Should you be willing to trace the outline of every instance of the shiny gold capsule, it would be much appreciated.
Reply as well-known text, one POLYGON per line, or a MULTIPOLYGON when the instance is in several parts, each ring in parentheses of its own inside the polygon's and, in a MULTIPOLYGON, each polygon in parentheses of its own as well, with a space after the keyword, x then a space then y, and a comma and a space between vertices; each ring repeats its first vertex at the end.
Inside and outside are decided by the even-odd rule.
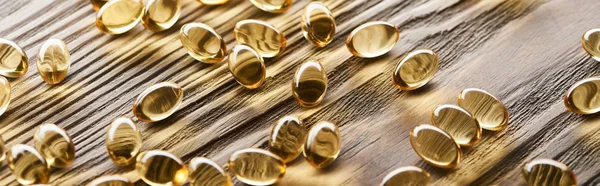
POLYGON ((301 19, 301 29, 302 27, 304 37, 310 42, 315 45, 319 47, 323 47, 327 45, 332 41, 335 34, 336 28, 336 23, 334 18, 330 10, 323 3, 319 2, 312 2, 307 5, 303 11, 301 19))
POLYGON ((238 180, 250 185, 270 185, 279 181, 284 175, 286 171, 286 166, 282 159, 276 155, 268 151, 260 149, 254 149, 245 149, 234 152, 229 158, 228 165, 230 170, 238 180))
POLYGON ((199 2, 205 5, 213 6, 214 5, 219 5, 227 3, 230 0, 196 0, 199 2))
POLYGON ((572 170, 562 163, 549 159, 537 159, 539 160, 534 160, 526 164, 521 171, 521 175, 524 180, 528 186, 576 186, 577 184, 576 177, 572 170))
POLYGON ((580 114, 592 114, 600 112, 600 77, 592 77, 581 80, 577 82, 568 89, 564 97, 564 104, 567 109, 572 112, 580 114))
POLYGON ((593 59, 600 62, 600 28, 596 28, 588 31, 583 34, 581 42, 584 49, 593 59))
POLYGON ((228 173, 223 170, 223 168, 214 162, 206 158, 196 157, 191 160, 189 165, 190 173, 189 177, 190 179, 190 185, 195 186, 232 186, 232 182, 230 177, 228 173))
POLYGON ((263 59, 260 54, 251 47, 243 44, 239 44, 234 46, 229 55, 228 59, 228 63, 229 69, 232 75, 237 82, 243 86, 250 89, 254 89, 260 87, 264 82, 266 74, 266 68, 263 59))
POLYGON ((66 131, 59 127, 54 124, 43 124, 38 127, 34 133, 34 141, 35 147, 43 156, 48 164, 49 165, 54 167, 63 168, 69 166, 74 161, 75 157, 75 148, 71 138, 66 131))
POLYGON ((380 185, 381 186, 426 186, 430 185, 431 179, 429 173, 421 168, 414 166, 407 166, 396 169, 385 176, 380 185))
POLYGON ((481 138, 482 129, 476 119, 467 111, 457 106, 453 105, 440 105, 434 109, 431 115, 431 120, 433 125, 445 131, 453 137, 459 145, 466 146, 471 146, 477 143, 481 138))
POLYGON ((6 157, 6 149, 7 151, 5 144, 5 143, 1 136, 0 137, 0 162, 4 161, 4 160, 6 157))
POLYGON ((198 60, 205 63, 216 63, 220 62, 224 59, 227 54, 227 50, 226 45, 224 41, 220 35, 212 28, 206 24, 198 23, 189 23, 182 26, 179 33, 179 37, 181 42, 183 46, 187 51, 189 55, 198 60))
POLYGON ((450 135, 441 129, 431 125, 423 124, 415 127, 410 133, 410 142, 415 152, 426 162, 430 163, 430 164, 440 168, 455 168, 460 162, 462 154, 459 144, 455 142, 451 135, 450 135))
POLYGON ((396 87, 402 90, 413 90, 419 88, 423 86, 432 79, 437 71, 438 67, 438 55, 434 52, 430 50, 426 49, 421 49, 410 52, 401 58, 395 69, 392 80, 396 87))
POLYGON ((86 186, 133 186, 133 183, 126 178, 121 176, 115 175, 112 175, 108 176, 103 176, 95 179, 88 183, 86 186))
POLYGON ((249 19, 240 21, 235 25, 234 31, 234 35, 238 43, 247 45, 253 48, 263 57, 268 58, 277 56, 285 50, 287 41, 283 33, 273 26, 265 22, 254 20, 249 19))
POLYGON ((43 157, 37 150, 30 146, 18 144, 11 147, 7 152, 7 160, 9 167, 13 174, 17 179, 18 182, 24 185, 39 184, 44 184, 48 183, 49 179, 49 172, 48 165, 43 157))
POLYGON ((126 32, 132 29, 139 23, 144 12, 144 6, 140 0, 110 0, 103 5, 97 13, 96 20, 96 25, 98 29, 102 32, 110 34, 121 34, 126 32))
POLYGON ((127 166, 133 163, 142 146, 142 137, 139 129, 136 123, 135 123, 129 118, 124 117, 120 117, 112 121, 108 129, 105 142, 108 154, 114 163, 120 166, 127 166))
POLYGON ((264 11, 270 12, 273 13, 282 13, 288 10, 292 5, 293 1, 291 0, 250 0, 255 6, 264 11))
POLYGON ((305 145, 304 144, 303 154, 307 161, 310 165, 316 168, 323 168, 328 166, 334 162, 337 158, 340 152, 341 148, 341 135, 339 130, 337 126, 330 122, 325 121, 321 121, 312 126, 309 131, 305 145))
POLYGON ((276 155, 278 155, 284 162, 288 163, 297 158, 298 155, 302 152, 304 143, 305 143, 308 132, 304 124, 298 117, 292 116, 286 116, 281 118, 273 128, 269 140, 269 151, 276 155))
POLYGON ((69 70, 71 64, 69 51, 66 45, 62 40, 56 39, 49 39, 42 45, 38 54, 37 64, 38 72, 44 81, 45 81, 49 84, 57 84, 64 80, 69 70))
POLYGON ((107 3, 106 2, 110 1, 108 0, 90 0, 93 7, 95 11, 96 11, 100 10, 103 5, 107 3))
POLYGON ((328 85, 327 73, 323 67, 319 62, 315 61, 308 61, 301 64, 296 70, 292 83, 292 93, 295 99, 301 106, 308 107, 313 107, 318 105, 323 99, 326 93, 328 85))
POLYGON ((479 89, 472 88, 468 88, 460 92, 458 99, 458 105, 468 111, 475 118, 483 129, 495 131, 505 128, 508 123, 509 119, 509 115, 507 110, 503 103, 498 99, 489 93, 483 90, 479 89))
POLYGON ((176 23, 180 16, 180 8, 181 10, 180 0, 149 0, 146 4, 142 17, 142 21, 145 28, 153 32, 157 32, 165 30, 170 28, 176 23))
POLYGON ((376 21, 374 22, 369 22, 362 25, 353 30, 346 40, 346 44, 347 48, 354 56, 367 58, 371 58, 380 56, 390 51, 395 45, 399 39, 400 34, 399 33, 397 27, 389 23, 380 21, 376 21))
POLYGON ((147 122, 154 122, 162 120, 168 117, 176 111, 181 104, 183 99, 183 92, 182 88, 178 85, 174 83, 170 82, 162 82, 151 86, 145 90, 139 95, 134 103, 133 112, 136 117, 142 121, 147 122))
POLYGON ((2 76, 0 76, 0 117, 5 112, 8 107, 9 103, 10 103, 11 89, 10 83, 7 79, 2 76))
POLYGON ((28 63, 29 61, 27 56, 20 46, 13 42, 5 39, 0 38, 0 75, 11 78, 15 78, 23 76, 27 72, 28 68, 28 63))
POLYGON ((146 183, 150 185, 181 185, 187 181, 188 175, 188 170, 186 166, 183 161, 174 155, 165 151, 155 150, 149 150, 151 151, 146 151, 139 154, 136 160, 136 169, 142 180, 146 183))

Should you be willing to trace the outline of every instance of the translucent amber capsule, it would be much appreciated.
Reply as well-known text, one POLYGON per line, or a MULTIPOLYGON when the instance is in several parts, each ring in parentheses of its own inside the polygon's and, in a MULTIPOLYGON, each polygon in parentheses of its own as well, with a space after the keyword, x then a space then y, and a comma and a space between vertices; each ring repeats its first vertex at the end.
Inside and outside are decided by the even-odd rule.
POLYGON ((522 177, 528 186, 573 186, 577 185, 576 177, 572 170, 562 163, 553 160, 547 159, 537 159, 539 160, 534 160, 526 164, 523 168, 521 173, 522 177))
POLYGON ((144 12, 144 6, 140 0, 111 0, 105 3, 97 13, 96 20, 96 25, 98 29, 102 32, 110 34, 121 34, 126 32, 130 30, 134 27, 139 23, 144 12))
POLYGON ((182 185, 187 180, 188 176, 188 170, 186 166, 183 161, 174 155, 170 153, 164 151, 154 150, 146 151, 139 154, 136 160, 136 169, 141 179, 145 182, 150 185, 182 185))
POLYGON ((600 112, 600 77, 592 77, 581 80, 577 82, 568 89, 564 97, 564 102, 565 106, 569 111, 580 114, 592 114, 600 112))
POLYGON ((170 82, 162 82, 151 86, 145 90, 139 95, 134 103, 133 112, 136 117, 142 121, 147 122, 154 122, 162 120, 168 117, 176 111, 181 104, 183 99, 183 92, 182 88, 178 85, 174 83, 170 82))
POLYGON ((223 170, 223 168, 214 162, 208 159, 200 157, 196 157, 191 160, 189 165, 190 173, 189 177, 190 179, 190 185, 195 186, 232 186, 232 182, 230 177, 228 173, 223 170))
POLYGON ((189 23, 182 26, 180 30, 179 37, 181 42, 183 46, 187 51, 189 55, 198 60, 202 62, 209 63, 216 63, 220 62, 224 59, 227 54, 227 50, 225 42, 222 38, 214 29, 207 25, 200 23, 189 23))
POLYGON ((410 141, 414 150, 424 161, 441 168, 453 168, 457 166, 461 159, 462 153, 459 144, 455 142, 451 135, 450 135, 441 129, 431 125, 424 124, 416 127, 410 132, 410 141))
POLYGON ((6 150, 5 143, 0 135, 0 162, 4 161, 4 160, 6 157, 6 150))
POLYGON ((96 11, 100 10, 103 5, 110 0, 90 0, 93 7, 95 11, 96 11))
POLYGON ((264 22, 256 20, 242 20, 237 23, 234 29, 234 35, 238 43, 247 45, 253 48, 263 57, 269 58, 274 57, 282 53, 285 49, 287 41, 283 33, 276 28, 274 26, 264 22))
POLYGON ((349 51, 354 55, 358 57, 371 58, 380 56, 388 52, 392 49, 399 39, 399 33, 397 27, 389 23, 380 21, 374 22, 369 22, 359 26, 351 32, 346 41, 346 45, 349 51))
POLYGON ((593 59, 600 62, 600 28, 595 28, 585 32, 582 38, 581 42, 584 49, 593 59))
POLYGON ((498 99, 489 93, 483 90, 479 89, 472 88, 468 88, 460 92, 458 99, 458 105, 466 110, 470 113, 475 117, 482 128, 488 130, 496 131, 505 128, 508 123, 509 119, 509 115, 507 110, 503 103, 498 99))
POLYGON ((69 166, 74 161, 75 157, 75 148, 71 138, 66 131, 59 127, 54 124, 41 124, 36 130, 34 134, 34 143, 36 148, 43 156, 48 164, 49 165, 54 167, 63 168, 69 166))
POLYGON ((196 0, 199 2, 205 5, 209 5, 210 6, 215 5, 219 5, 227 3, 230 0, 196 0))
POLYGON ((133 183, 131 182, 126 178, 121 176, 115 175, 112 175, 108 176, 103 176, 95 179, 86 185, 89 186, 133 186, 133 183))
POLYGON ((336 23, 334 18, 332 14, 328 8, 324 4, 320 2, 310 2, 305 8, 302 15, 301 20, 301 29, 302 27, 304 37, 310 42, 315 45, 319 47, 323 47, 327 45, 332 41, 335 34, 336 28, 336 23))
POLYGON ((325 121, 321 121, 311 127, 308 134, 306 143, 304 146, 303 154, 307 161, 310 165, 316 168, 323 168, 328 166, 334 162, 337 158, 340 152, 341 148, 341 136, 340 132, 338 128, 335 124, 325 121))
POLYGON ((402 90, 413 90, 419 88, 423 86, 432 79, 437 71, 438 67, 438 55, 434 52, 430 50, 426 49, 419 49, 411 52, 402 57, 395 69, 392 80, 396 87, 402 90))
POLYGON ((482 129, 476 119, 467 111, 457 106, 453 105, 440 105, 434 109, 431 115, 431 120, 434 125, 439 128, 445 131, 453 137, 459 145, 466 146, 471 146, 477 143, 481 138, 482 129))
POLYGON ((181 6, 180 4, 180 0, 149 0, 146 4, 142 18, 142 21, 145 28, 153 32, 157 32, 165 30, 173 26, 177 21, 179 19, 181 6))
POLYGON ((135 123, 129 118, 124 117, 120 117, 112 121, 108 129, 106 137, 106 145, 107 151, 110 157, 114 163, 120 166, 127 166, 134 162, 136 157, 140 150, 142 145, 142 137, 139 129, 136 123, 135 123))
POLYGON ((18 182, 24 185, 39 184, 44 184, 48 183, 49 179, 49 172, 48 165, 43 157, 37 150, 30 146, 19 144, 13 146, 8 150, 7 155, 7 160, 9 167, 13 174, 17 179, 18 182))
POLYGON ((401 167, 393 171, 386 175, 380 185, 381 186, 426 186, 430 185, 431 178, 429 173, 421 168, 414 166, 404 166, 406 167, 401 167))
POLYGON ((8 107, 9 103, 10 103, 11 89, 10 83, 7 79, 2 76, 0 76, 0 117, 5 112, 8 107))
POLYGON ((255 6, 264 11, 265 11, 273 13, 282 13, 288 10, 291 6, 293 2, 292 0, 250 0, 255 6))
POLYGON ((266 74, 266 68, 263 59, 260 54, 251 47, 241 44, 237 44, 239 45, 234 46, 229 55, 228 62, 229 69, 232 75, 237 82, 242 85, 249 89, 253 89, 257 88, 264 83, 265 78, 266 74))
POLYGON ((313 107, 318 105, 323 99, 325 95, 328 85, 327 73, 323 67, 319 62, 315 61, 309 61, 303 63, 297 68, 293 79, 292 86, 292 92, 295 99, 301 106, 308 107, 313 107))
POLYGON ((302 152, 304 143, 305 143, 308 132, 304 124, 298 117, 292 116, 286 116, 281 118, 273 128, 269 140, 269 150, 274 154, 279 156, 284 162, 288 163, 297 158, 298 155, 302 152))
POLYGON ((270 185, 279 181, 284 175, 286 171, 286 166, 282 159, 281 159, 276 155, 268 151, 260 149, 244 149, 234 152, 229 158, 228 165, 231 172, 235 175, 238 180, 250 185, 270 185))
POLYGON ((69 70, 71 61, 70 60, 70 54, 68 49, 66 45, 62 40, 55 39, 48 40, 42 45, 38 54, 37 64, 38 72, 44 81, 50 84, 57 84, 61 82, 66 76, 69 70))
POLYGON ((15 78, 23 76, 27 72, 28 68, 28 58, 25 52, 15 43, 11 41, 4 39, 0 38, 0 75, 11 78, 15 78))

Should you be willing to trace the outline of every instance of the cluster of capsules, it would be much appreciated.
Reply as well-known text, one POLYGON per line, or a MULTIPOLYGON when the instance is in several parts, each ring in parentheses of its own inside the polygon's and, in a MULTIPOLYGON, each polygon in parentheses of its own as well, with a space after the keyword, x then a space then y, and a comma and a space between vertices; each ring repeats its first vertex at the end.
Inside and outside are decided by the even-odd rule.
MULTIPOLYGON (((575 83, 567 90, 564 96, 564 104, 566 108, 570 111, 575 113, 584 115, 593 114, 600 112, 600 77, 596 76, 587 78, 586 78, 575 83)), ((600 28, 597 28, 586 31, 583 35, 581 39, 581 43, 585 51, 596 61, 600 62, 600 28)))

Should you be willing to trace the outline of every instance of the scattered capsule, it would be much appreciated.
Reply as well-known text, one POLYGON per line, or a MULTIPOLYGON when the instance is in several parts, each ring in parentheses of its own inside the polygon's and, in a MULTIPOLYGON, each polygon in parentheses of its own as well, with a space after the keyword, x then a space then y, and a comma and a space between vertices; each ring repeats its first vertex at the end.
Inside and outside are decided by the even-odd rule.
POLYGON ((504 104, 498 99, 489 93, 483 90, 479 89, 472 88, 468 88, 460 92, 458 99, 458 105, 466 110, 471 113, 474 118, 476 118, 481 127, 486 130, 497 131, 505 128, 508 123, 509 119, 509 115, 507 110, 504 104))
POLYGON ((4 161, 4 160, 6 157, 6 148, 5 143, 1 136, 0 137, 0 162, 4 161))
POLYGON ((232 182, 230 177, 228 173, 223 170, 223 168, 214 162, 206 158, 196 157, 191 160, 189 165, 190 173, 189 177, 190 179, 190 185, 195 186, 232 186, 232 182))
POLYGON ((180 30, 179 37, 181 42, 183 46, 187 51, 189 55, 198 60, 205 63, 216 63, 220 62, 224 59, 227 54, 227 50, 226 45, 224 41, 220 35, 212 28, 206 24, 198 23, 189 23, 182 26, 180 30))
POLYGON ((114 163, 120 166, 127 166, 133 163, 141 148, 142 144, 142 136, 138 127, 130 118, 121 117, 112 121, 108 129, 106 137, 106 145, 107 151, 110 157, 114 163))
POLYGON ((414 166, 404 166, 406 167, 401 167, 391 172, 385 176, 380 185, 381 186, 426 186, 430 185, 431 179, 429 173, 421 168, 414 166))
POLYGON ((146 183, 150 185, 181 185, 187 181, 188 175, 188 170, 186 166, 183 161, 174 155, 165 151, 153 150, 149 150, 151 151, 146 151, 139 154, 136 160, 136 169, 142 180, 146 183))
POLYGON ((38 54, 37 64, 38 72, 44 81, 45 81, 49 84, 57 84, 64 80, 69 70, 71 61, 70 60, 70 54, 68 49, 66 45, 62 40, 55 39, 48 40, 42 45, 38 54))
POLYGON ((372 58, 380 56, 390 51, 398 41, 400 35, 398 31, 397 27, 389 23, 380 21, 374 22, 369 22, 359 26, 351 32, 346 41, 346 45, 348 49, 354 56, 368 58, 372 58))
POLYGON ((440 105, 434 109, 431 115, 431 120, 433 125, 445 131, 453 137, 459 145, 466 146, 471 146, 477 143, 481 138, 482 129, 476 119, 467 111, 457 106, 453 105, 440 105))
POLYGON ((17 181, 23 185, 40 184, 44 184, 48 183, 49 179, 49 170, 48 165, 45 160, 43 156, 35 149, 33 147, 21 144, 18 144, 11 147, 7 152, 7 160, 9 167, 13 174, 17 179, 17 181))
POLYGON ((298 117, 292 116, 286 116, 281 118, 273 128, 269 140, 269 151, 278 156, 286 163, 290 162, 295 159, 301 154, 308 132, 304 124, 298 117))
POLYGON ((321 121, 316 124, 310 128, 307 138, 307 140, 304 146, 303 154, 307 161, 310 165, 316 168, 323 168, 328 166, 334 162, 337 158, 340 152, 341 148, 341 135, 339 130, 337 126, 330 122, 325 121, 321 121))
POLYGON ((263 57, 269 58, 274 57, 282 53, 285 49, 287 41, 283 33, 273 26, 265 22, 254 20, 249 19, 240 21, 235 25, 234 31, 234 35, 238 43, 247 45, 253 48, 263 57))
POLYGON ((292 6, 293 0, 250 0, 255 6, 264 11, 270 12, 273 13, 282 13, 286 11, 292 6))
POLYGON ((121 176, 115 175, 111 175, 107 176, 103 176, 95 179, 88 183, 86 186, 133 186, 133 183, 126 178, 121 176))
POLYGON ((588 31, 583 34, 581 42, 584 49, 593 59, 600 62, 600 28, 596 28, 588 31))
POLYGON ((133 112, 136 117, 142 121, 147 122, 154 122, 162 120, 168 117, 176 111, 181 104, 183 99, 183 92, 182 88, 178 85, 174 83, 170 82, 162 82, 153 85, 146 89, 139 95, 134 103, 133 112))
POLYGON ((234 46, 229 55, 228 59, 228 63, 229 69, 232 75, 237 82, 243 86, 250 89, 254 89, 260 87, 264 82, 266 74, 266 68, 263 59, 260 54, 251 47, 243 44, 239 44, 234 46))
POLYGON ((282 159, 276 155, 268 151, 260 149, 254 149, 245 149, 234 152, 229 158, 228 165, 230 170, 238 180, 250 185, 270 185, 279 181, 284 175, 286 171, 286 166, 282 159))
POLYGON ((592 114, 600 112, 600 77, 592 77, 581 80, 577 82, 568 89, 564 97, 564 104, 567 109, 572 112, 580 114, 592 114))
POLYGON ((203 5, 207 5, 211 6, 215 5, 219 5, 227 3, 230 0, 196 0, 199 2, 203 4, 203 5))
POLYGON ((27 56, 20 46, 13 42, 5 39, 0 38, 0 75, 10 78, 15 78, 23 76, 27 72, 28 68, 29 61, 27 56))
POLYGON ((181 10, 180 0, 149 0, 146 4, 142 18, 142 22, 145 28, 153 32, 157 32, 165 30, 170 28, 176 23, 180 16, 180 8, 181 10))
POLYGON ((457 166, 461 159, 462 153, 459 144, 455 142, 451 135, 450 135, 441 129, 431 125, 423 124, 415 127, 410 133, 410 142, 415 152, 426 162, 440 168, 453 168, 457 166))
POLYGON ((577 185, 576 177, 572 170, 562 163, 549 159, 537 159, 539 160, 534 160, 526 164, 523 168, 521 174, 522 177, 528 186, 544 186, 548 185, 559 186, 573 186, 577 185))
POLYGON ((49 165, 54 167, 63 168, 69 166, 74 161, 75 157, 75 148, 71 138, 66 131, 59 127, 54 124, 41 124, 36 130, 34 134, 34 141, 35 147, 43 156, 48 164, 49 165))
POLYGON ((7 79, 2 76, 0 76, 0 116, 5 112, 8 107, 9 103, 10 103, 11 89, 10 83, 7 79))
POLYGON ((310 42, 315 45, 319 47, 323 47, 329 44, 333 39, 335 35, 336 27, 336 23, 334 18, 330 10, 323 3, 319 2, 312 2, 307 5, 303 11, 301 19, 301 29, 302 27, 304 37, 310 42))
POLYGON ((103 5, 107 3, 106 2, 110 1, 108 0, 90 0, 93 7, 95 11, 96 11, 100 10, 103 5))
POLYGON ((396 87, 402 90, 414 90, 419 88, 423 86, 432 79, 437 71, 438 67, 438 55, 434 52, 430 50, 426 49, 421 49, 414 51, 410 52, 402 57, 395 69, 392 80, 396 87))
POLYGON ((308 61, 303 63, 297 68, 293 78, 292 87, 292 93, 295 99, 301 106, 308 107, 313 107, 318 105, 323 99, 326 93, 328 85, 327 73, 323 67, 319 62, 315 61, 308 61))
POLYGON ((132 29, 139 23, 144 12, 144 6, 140 0, 110 0, 103 5, 97 13, 96 20, 96 25, 98 29, 102 32, 110 34, 121 34, 126 32, 132 29))

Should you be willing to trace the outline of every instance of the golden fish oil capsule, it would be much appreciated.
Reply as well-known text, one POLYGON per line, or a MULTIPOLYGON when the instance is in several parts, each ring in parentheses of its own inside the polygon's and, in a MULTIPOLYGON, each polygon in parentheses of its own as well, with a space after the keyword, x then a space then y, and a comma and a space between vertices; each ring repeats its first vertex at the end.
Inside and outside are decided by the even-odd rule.
POLYGON ((180 4, 180 0, 149 0, 146 4, 142 18, 142 22, 145 28, 153 32, 157 32, 165 30, 173 26, 177 21, 179 19, 181 6, 180 4))
POLYGON ((224 59, 227 54, 227 48, 225 43, 221 36, 212 28, 206 24, 198 23, 189 23, 182 26, 179 33, 179 37, 183 47, 187 50, 188 54, 197 60, 202 62, 211 64, 220 62, 224 59))
POLYGON ((562 163, 549 159, 537 159, 539 160, 534 160, 526 164, 521 171, 521 175, 524 180, 528 186, 545 186, 549 185, 556 186, 576 186, 577 184, 576 177, 572 170, 562 163))
POLYGON ((136 169, 142 180, 146 183, 150 185, 181 185, 187 181, 188 175, 188 170, 186 166, 183 161, 174 155, 165 151, 155 150, 149 150, 151 151, 146 151, 139 154, 136 160, 136 169))
POLYGON ((450 135, 441 129, 431 125, 423 124, 415 127, 410 134, 410 142, 415 152, 426 162, 440 168, 454 168, 459 164, 462 154, 459 144, 455 142, 451 135, 450 135))
POLYGON ((133 110, 134 115, 139 119, 145 122, 154 122, 162 120, 168 117, 176 111, 181 104, 183 99, 183 92, 182 88, 178 85, 174 83, 170 82, 162 82, 151 86, 145 90, 139 95, 134 103, 133 110))
POLYGON ((600 28, 596 28, 588 31, 583 34, 581 41, 582 45, 585 51, 595 60, 600 62, 600 28))
POLYGON ((234 35, 238 43, 247 45, 255 49, 259 53, 261 57, 271 58, 277 56, 282 53, 285 49, 287 41, 283 33, 273 26, 265 22, 254 20, 249 19, 240 21, 235 25, 234 31, 234 35))
POLYGON ((431 120, 433 125, 445 131, 453 137, 459 145, 466 146, 471 146, 477 143, 481 138, 482 129, 476 119, 467 111, 457 106, 453 105, 440 105, 434 109, 431 115, 431 120))
POLYGON ((341 135, 339 130, 337 126, 330 122, 325 121, 321 121, 312 126, 309 131, 306 142, 304 146, 303 154, 307 161, 310 165, 316 168, 323 168, 328 166, 334 162, 337 158, 340 152, 341 148, 341 135))
POLYGON ((265 11, 273 13, 282 13, 288 10, 291 6, 293 2, 292 0, 250 0, 255 6, 264 11, 265 11))
POLYGON ((279 181, 284 175, 286 171, 286 166, 282 159, 281 159, 276 155, 268 151, 260 149, 252 149, 245 149, 234 152, 229 158, 228 165, 230 170, 239 181, 251 185, 270 185, 279 181))
POLYGON ((227 3, 230 0, 196 0, 199 2, 203 4, 204 5, 212 6, 215 5, 219 5, 227 3))
POLYGON ((21 144, 18 144, 11 147, 7 152, 7 159, 8 165, 13 174, 17 179, 19 183, 24 185, 39 184, 44 184, 48 183, 49 179, 49 170, 48 165, 45 160, 43 156, 35 149, 33 147, 21 144))
POLYGON ((6 148, 5 143, 1 136, 0 137, 0 162, 4 161, 4 160, 6 157, 6 148))
POLYGON ((75 157, 75 148, 71 138, 66 131, 59 127, 54 124, 41 124, 36 130, 34 134, 34 141, 35 147, 43 156, 48 164, 48 165, 59 168, 63 168, 69 166, 74 161, 75 157))
POLYGON ((57 84, 64 80, 69 70, 71 64, 69 51, 66 45, 62 40, 55 39, 48 40, 42 45, 38 54, 37 64, 38 72, 44 81, 45 81, 49 84, 57 84))
POLYGON ((580 114, 592 114, 600 112, 600 77, 592 77, 581 80, 577 82, 568 89, 564 97, 564 104, 567 109, 572 112, 580 114))
POLYGON ((5 39, 0 38, 0 75, 10 78, 17 78, 22 76, 26 73, 28 69, 28 65, 29 61, 27 56, 20 46, 13 42, 5 39))
POLYGON ((286 163, 290 162, 298 157, 302 151, 308 132, 304 124, 298 117, 294 116, 286 116, 281 118, 273 128, 269 140, 269 151, 278 156, 286 163))
POLYGON ((400 35, 398 31, 397 27, 389 23, 380 21, 374 22, 369 22, 362 25, 353 30, 346 40, 346 44, 347 48, 354 56, 366 58, 372 58, 380 56, 390 51, 398 41, 400 35))
POLYGON ((10 83, 7 79, 2 76, 0 76, 0 117, 6 110, 10 102, 11 91, 11 87, 10 83))
POLYGON ((421 168, 414 166, 407 166, 396 169, 385 176, 380 185, 381 186, 426 186, 430 185, 431 179, 429 173, 421 168))
POLYGON ((133 186, 133 183, 126 178, 121 176, 115 175, 112 175, 108 176, 103 176, 95 179, 88 183, 86 186, 133 186))
POLYGON ((437 71, 438 67, 438 55, 434 52, 430 50, 426 49, 421 49, 410 52, 402 57, 395 69, 392 80, 396 87, 402 90, 414 90, 419 88, 423 86, 432 79, 437 71))
POLYGON ((232 186, 232 182, 230 177, 228 173, 220 166, 214 162, 206 158, 196 157, 191 160, 189 165, 190 173, 189 177, 190 179, 190 185, 195 186, 232 186))
POLYGON ((127 166, 133 163, 142 146, 142 138, 138 125, 129 118, 124 117, 120 117, 112 121, 108 129, 105 142, 107 151, 110 157, 114 163, 120 166, 127 166))
POLYGON ((458 99, 458 105, 468 111, 478 122, 483 129, 494 131, 497 131, 505 128, 508 123, 509 119, 509 115, 507 110, 503 103, 498 99, 489 93, 483 90, 479 89, 472 88, 468 88, 460 92, 458 99))
POLYGON ((110 34, 121 34, 126 32, 132 29, 139 23, 144 12, 144 6, 140 0, 111 0, 106 2, 97 13, 96 20, 96 25, 98 29, 102 32, 110 34))
POLYGON ((292 93, 295 99, 301 106, 308 107, 313 107, 318 105, 323 99, 325 95, 328 85, 327 73, 323 67, 319 62, 315 61, 309 61, 301 64, 296 70, 292 83, 292 93))
POLYGON ((103 5, 110 0, 90 0, 93 7, 95 11, 96 11, 100 10, 103 5))
POLYGON ((234 46, 229 55, 228 59, 228 63, 229 69, 232 75, 237 82, 243 86, 250 89, 254 89, 260 87, 264 82, 266 74, 266 68, 263 59, 260 54, 251 47, 243 44, 239 44, 234 46))
POLYGON ((301 19, 301 29, 302 27, 304 37, 311 43, 319 47, 323 47, 329 44, 333 39, 335 35, 336 27, 336 23, 334 18, 330 10, 323 3, 319 2, 312 2, 307 5, 303 11, 301 19))

